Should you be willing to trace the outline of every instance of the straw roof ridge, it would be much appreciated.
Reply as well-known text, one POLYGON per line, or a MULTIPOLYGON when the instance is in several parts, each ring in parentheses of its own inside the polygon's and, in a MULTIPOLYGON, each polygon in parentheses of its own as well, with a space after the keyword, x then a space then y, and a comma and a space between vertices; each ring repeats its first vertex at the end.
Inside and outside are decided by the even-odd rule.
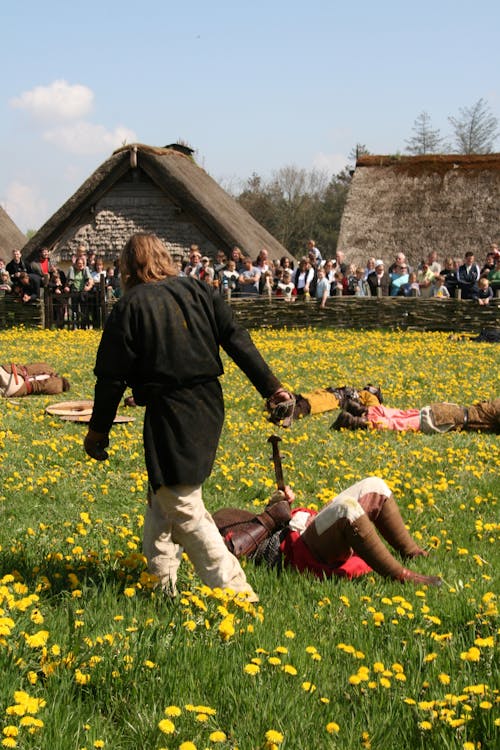
MULTIPOLYGON (((10 255, 14 249, 21 249, 26 241, 26 237, 17 226, 4 209, 0 205, 0 254, 3 253, 10 255)), ((4 257, 6 261, 10 258, 4 257)))

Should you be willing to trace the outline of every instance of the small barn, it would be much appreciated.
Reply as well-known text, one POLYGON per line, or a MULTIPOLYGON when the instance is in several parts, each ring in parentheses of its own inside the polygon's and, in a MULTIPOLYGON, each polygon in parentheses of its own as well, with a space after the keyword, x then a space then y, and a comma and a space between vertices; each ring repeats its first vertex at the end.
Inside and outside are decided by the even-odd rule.
POLYGON ((80 243, 109 259, 114 258, 133 233, 142 231, 156 233, 164 242, 174 257, 181 258, 187 255, 190 244, 198 244, 203 254, 213 257, 218 250, 224 250, 227 255, 235 244, 254 259, 265 246, 271 259, 285 255, 292 257, 282 245, 241 207, 204 169, 197 165, 189 148, 176 144, 160 148, 139 144, 132 144, 117 149, 82 185, 40 229, 23 248, 23 256, 31 261, 42 246, 48 247, 52 257, 64 263, 68 262, 80 243))
POLYGON ((364 263, 370 255, 390 261, 398 251, 403 251, 414 264, 435 249, 440 259, 450 256, 461 259, 467 250, 472 250, 480 261, 484 259, 490 243, 500 241, 500 154, 474 155, 455 155, 426 155, 409 157, 368 155, 359 158, 353 175, 342 219, 338 245, 349 260, 364 263))
POLYGON ((26 237, 8 215, 4 209, 0 206, 0 257, 3 257, 6 263, 11 259, 12 251, 16 249, 20 249, 26 244, 26 237))

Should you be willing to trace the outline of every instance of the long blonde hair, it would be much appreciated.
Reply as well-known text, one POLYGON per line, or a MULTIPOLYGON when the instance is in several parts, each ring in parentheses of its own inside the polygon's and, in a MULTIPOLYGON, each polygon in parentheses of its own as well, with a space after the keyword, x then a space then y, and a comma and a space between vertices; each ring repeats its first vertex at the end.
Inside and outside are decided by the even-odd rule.
POLYGON ((141 283, 147 283, 159 281, 169 277, 178 275, 178 269, 174 264, 170 254, 161 240, 155 234, 141 233, 133 234, 121 251, 120 262, 121 281, 125 291, 141 283))

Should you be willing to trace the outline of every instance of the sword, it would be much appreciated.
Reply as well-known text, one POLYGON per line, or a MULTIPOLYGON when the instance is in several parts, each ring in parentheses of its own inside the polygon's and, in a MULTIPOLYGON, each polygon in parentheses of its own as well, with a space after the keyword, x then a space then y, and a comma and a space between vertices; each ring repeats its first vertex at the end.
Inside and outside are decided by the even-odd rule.
POLYGON ((272 459, 274 464, 275 474, 277 482, 277 486, 278 490, 285 491, 285 485, 283 475, 283 471, 281 458, 278 443, 281 442, 281 438, 276 435, 272 435, 268 438, 268 442, 272 444, 272 448, 273 454, 272 459))

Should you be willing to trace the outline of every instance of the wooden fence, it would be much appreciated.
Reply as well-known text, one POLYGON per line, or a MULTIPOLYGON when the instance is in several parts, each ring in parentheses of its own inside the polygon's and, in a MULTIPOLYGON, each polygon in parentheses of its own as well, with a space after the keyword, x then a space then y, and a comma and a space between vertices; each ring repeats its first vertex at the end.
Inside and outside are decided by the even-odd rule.
MULTIPOLYGON (((488 306, 482 306, 471 300, 406 298, 399 297, 363 298, 346 296, 329 298, 326 308, 321 309, 315 301, 296 301, 289 303, 272 298, 231 299, 230 303, 238 320, 247 327, 297 328, 312 327, 365 329, 412 330, 480 332, 483 328, 500 327, 500 298, 494 298, 488 306)), ((20 325, 53 328, 101 328, 114 302, 103 293, 97 293, 86 303, 73 306, 71 298, 65 300, 62 309, 50 294, 45 294, 39 302, 27 305, 14 301, 10 295, 0 296, 0 329, 20 325)))

